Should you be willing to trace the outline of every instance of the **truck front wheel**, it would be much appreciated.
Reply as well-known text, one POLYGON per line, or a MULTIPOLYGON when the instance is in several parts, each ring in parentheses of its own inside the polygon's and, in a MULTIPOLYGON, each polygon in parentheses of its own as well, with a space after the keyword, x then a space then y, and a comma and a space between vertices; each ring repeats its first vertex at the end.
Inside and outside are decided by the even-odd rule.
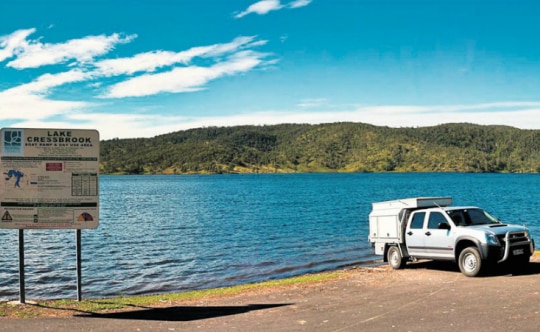
POLYGON ((399 269, 405 266, 406 261, 404 260, 398 247, 396 246, 392 246, 388 248, 387 256, 387 260, 390 266, 394 269, 399 269))
POLYGON ((477 276, 480 272, 482 267, 482 262, 480 254, 476 247, 468 247, 463 249, 460 254, 458 260, 458 264, 460 269, 462 273, 468 277, 473 277, 477 276))

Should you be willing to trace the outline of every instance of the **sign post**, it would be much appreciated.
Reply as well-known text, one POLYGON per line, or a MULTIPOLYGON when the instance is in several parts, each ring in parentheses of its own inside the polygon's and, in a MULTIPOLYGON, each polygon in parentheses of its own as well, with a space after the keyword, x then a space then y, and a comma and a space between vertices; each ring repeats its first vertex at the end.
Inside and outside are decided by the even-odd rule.
POLYGON ((81 266, 82 268, 81 257, 81 230, 77 228, 76 233, 76 264, 77 286, 77 301, 81 301, 82 299, 82 273, 81 266))
POLYGON ((4 182, 0 187, 0 228, 19 229, 19 252, 21 303, 25 303, 24 288, 24 229, 76 229, 77 253, 77 298, 81 301, 81 229, 93 229, 98 227, 99 211, 99 133, 95 130, 63 129, 39 129, 3 128, 1 132, 0 157, 0 169, 4 182))
POLYGON ((23 229, 19 229, 19 296, 19 302, 24 304, 25 302, 25 271, 24 267, 25 263, 24 254, 24 231, 23 229))

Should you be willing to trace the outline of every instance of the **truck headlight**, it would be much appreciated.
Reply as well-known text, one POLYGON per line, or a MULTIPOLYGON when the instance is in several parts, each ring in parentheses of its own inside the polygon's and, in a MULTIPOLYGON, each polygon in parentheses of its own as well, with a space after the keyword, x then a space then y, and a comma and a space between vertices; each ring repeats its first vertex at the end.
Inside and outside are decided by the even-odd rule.
POLYGON ((489 245, 499 246, 500 245, 499 241, 496 236, 495 234, 487 233, 486 236, 486 243, 489 245))

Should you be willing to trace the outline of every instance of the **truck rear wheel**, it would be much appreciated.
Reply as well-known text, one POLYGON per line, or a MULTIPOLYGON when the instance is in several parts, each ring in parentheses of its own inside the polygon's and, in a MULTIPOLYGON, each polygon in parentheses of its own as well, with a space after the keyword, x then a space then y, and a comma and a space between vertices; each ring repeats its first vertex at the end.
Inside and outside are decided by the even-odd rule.
POLYGON ((480 274, 482 266, 482 260, 479 252, 476 247, 468 247, 463 249, 460 254, 458 260, 458 264, 460 269, 462 273, 468 277, 474 277, 480 274))
POLYGON ((394 269, 400 269, 404 267, 406 262, 403 258, 399 249, 397 246, 392 246, 388 248, 387 256, 387 260, 390 266, 394 269))

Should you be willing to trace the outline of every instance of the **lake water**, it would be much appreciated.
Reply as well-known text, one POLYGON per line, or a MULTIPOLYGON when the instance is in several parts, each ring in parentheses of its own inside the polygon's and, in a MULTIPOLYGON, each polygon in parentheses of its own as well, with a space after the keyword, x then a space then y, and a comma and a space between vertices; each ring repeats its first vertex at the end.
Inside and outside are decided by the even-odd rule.
MULTIPOLYGON (((453 196, 455 205, 476 205, 484 208, 504 221, 527 224, 535 237, 540 238, 540 212, 537 205, 540 194, 540 174, 401 173, 359 174, 294 174, 171 176, 100 176, 100 227, 95 230, 82 230, 82 290, 84 298, 161 293, 236 285, 335 269, 377 260, 368 242, 368 217, 372 202, 377 201, 420 196, 453 196)), ((76 298, 75 230, 25 230, 26 299, 61 298, 76 298)), ((19 299, 18 265, 18 230, 0 230, 0 300, 19 299)))

